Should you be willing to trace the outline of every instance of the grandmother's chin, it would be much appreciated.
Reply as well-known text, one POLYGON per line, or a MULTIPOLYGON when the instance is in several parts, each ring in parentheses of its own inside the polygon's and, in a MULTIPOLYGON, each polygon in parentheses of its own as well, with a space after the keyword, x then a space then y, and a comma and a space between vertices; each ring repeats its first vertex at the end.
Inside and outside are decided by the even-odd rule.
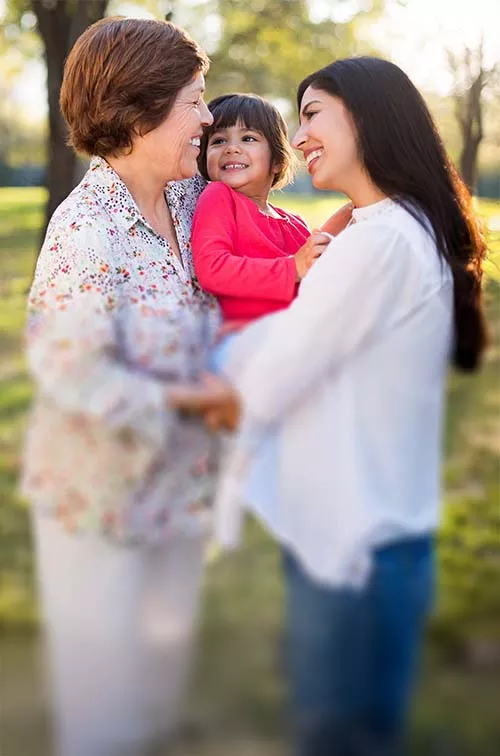
POLYGON ((198 173, 198 165, 196 159, 191 160, 190 156, 186 156, 181 165, 182 175, 181 179, 186 179, 191 178, 198 173))

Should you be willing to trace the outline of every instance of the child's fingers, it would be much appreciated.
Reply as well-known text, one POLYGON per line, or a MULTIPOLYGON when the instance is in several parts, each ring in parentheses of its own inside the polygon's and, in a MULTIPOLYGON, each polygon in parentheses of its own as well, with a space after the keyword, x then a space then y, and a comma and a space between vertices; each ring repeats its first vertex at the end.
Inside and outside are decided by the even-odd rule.
POLYGON ((310 253, 307 258, 306 263, 307 269, 310 269, 314 262, 321 257, 323 250, 317 250, 317 251, 310 253))
POLYGON ((327 244, 335 238, 332 234, 328 232, 321 229, 313 229, 310 239, 313 244, 327 244))

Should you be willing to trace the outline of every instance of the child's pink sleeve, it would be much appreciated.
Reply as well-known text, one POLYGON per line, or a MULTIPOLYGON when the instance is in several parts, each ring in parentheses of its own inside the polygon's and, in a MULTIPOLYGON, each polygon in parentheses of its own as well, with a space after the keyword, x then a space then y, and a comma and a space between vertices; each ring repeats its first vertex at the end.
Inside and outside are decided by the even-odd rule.
POLYGON ((246 243, 251 244, 251 228, 246 234, 244 228, 237 228, 234 203, 230 191, 225 185, 215 182, 205 189, 198 200, 193 220, 192 233, 192 250, 195 272, 201 286, 207 291, 217 296, 264 299, 286 302, 292 302, 296 291, 296 267, 293 257, 261 258, 247 256, 242 246, 246 243))

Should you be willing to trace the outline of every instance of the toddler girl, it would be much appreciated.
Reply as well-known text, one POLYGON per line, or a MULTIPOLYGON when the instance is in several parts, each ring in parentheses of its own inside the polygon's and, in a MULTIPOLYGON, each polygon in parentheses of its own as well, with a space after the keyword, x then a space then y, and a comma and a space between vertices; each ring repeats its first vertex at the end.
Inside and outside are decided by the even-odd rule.
POLYGON ((230 94, 214 98, 208 106, 214 118, 213 124, 203 133, 199 163, 200 173, 211 182, 199 198, 193 220, 192 245, 195 271, 201 286, 218 298, 224 319, 224 331, 235 331, 257 318, 287 307, 296 295, 299 283, 318 252, 313 244, 307 224, 301 217, 274 206, 268 201, 271 189, 286 186, 293 176, 296 159, 287 138, 287 127, 278 110, 270 103, 255 95, 230 94))

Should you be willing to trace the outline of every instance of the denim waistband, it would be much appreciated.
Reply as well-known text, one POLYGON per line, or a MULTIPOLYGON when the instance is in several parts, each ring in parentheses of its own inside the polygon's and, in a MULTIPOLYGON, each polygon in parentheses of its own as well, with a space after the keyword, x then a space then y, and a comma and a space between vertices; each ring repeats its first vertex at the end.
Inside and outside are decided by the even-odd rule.
POLYGON ((398 540, 378 547, 374 551, 375 557, 396 557, 399 555, 403 555, 416 558, 423 557, 432 553, 435 543, 435 534, 426 534, 420 536, 398 540))

